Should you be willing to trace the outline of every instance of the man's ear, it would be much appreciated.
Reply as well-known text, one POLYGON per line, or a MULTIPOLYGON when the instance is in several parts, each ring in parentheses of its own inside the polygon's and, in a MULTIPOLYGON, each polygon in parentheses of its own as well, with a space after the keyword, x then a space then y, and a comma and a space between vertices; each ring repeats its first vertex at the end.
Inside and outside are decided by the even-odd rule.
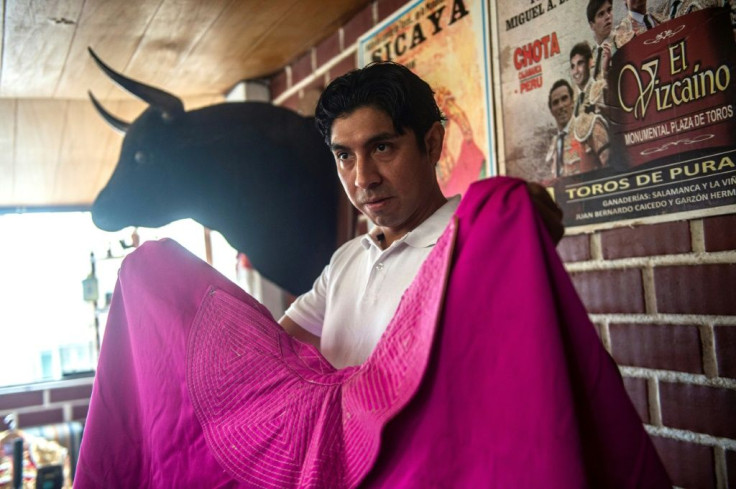
POLYGON ((445 132, 445 130, 441 122, 437 121, 430 128, 425 135, 424 140, 426 150, 432 165, 436 164, 440 157, 442 150, 445 132))

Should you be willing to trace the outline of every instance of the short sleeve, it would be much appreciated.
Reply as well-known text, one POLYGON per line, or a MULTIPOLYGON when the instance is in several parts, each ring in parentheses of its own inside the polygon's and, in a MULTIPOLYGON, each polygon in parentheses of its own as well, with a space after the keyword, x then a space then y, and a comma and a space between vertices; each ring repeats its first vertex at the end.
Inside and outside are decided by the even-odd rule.
POLYGON ((325 316, 326 306, 326 298, 328 289, 329 279, 330 265, 325 267, 320 275, 315 281, 311 290, 303 294, 296 299, 285 312, 285 315, 305 330, 319 337, 321 336, 325 316))

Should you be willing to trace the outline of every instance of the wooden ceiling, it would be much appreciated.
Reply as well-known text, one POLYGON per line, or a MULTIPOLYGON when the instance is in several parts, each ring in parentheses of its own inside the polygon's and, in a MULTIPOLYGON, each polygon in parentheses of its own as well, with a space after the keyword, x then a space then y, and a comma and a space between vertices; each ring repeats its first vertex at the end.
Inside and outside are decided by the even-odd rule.
POLYGON ((0 58, 0 208, 87 206, 92 202, 113 171, 122 137, 109 128, 94 110, 86 94, 90 89, 115 116, 132 121, 145 106, 116 87, 96 66, 86 51, 89 45, 110 66, 128 76, 166 90, 182 98, 188 110, 222 101, 226 93, 240 81, 269 76, 336 30, 370 0, 124 0, 70 0, 48 1, 6 0, 0 3, 0 25, 2 32, 0 58))

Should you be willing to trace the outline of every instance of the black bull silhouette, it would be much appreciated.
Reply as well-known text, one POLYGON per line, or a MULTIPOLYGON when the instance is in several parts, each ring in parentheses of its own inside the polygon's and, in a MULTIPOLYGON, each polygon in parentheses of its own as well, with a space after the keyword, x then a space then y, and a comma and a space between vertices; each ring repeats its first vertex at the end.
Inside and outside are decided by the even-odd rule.
POLYGON ((150 105, 132 124, 122 121, 105 110, 90 92, 92 102, 106 121, 125 135, 118 163, 109 181, 92 205, 93 222, 103 230, 116 231, 128 226, 158 227, 181 218, 192 218, 208 228, 219 231, 235 249, 246 254, 259 273, 293 294, 305 292, 327 263, 336 246, 337 232, 338 183, 331 154, 315 127, 313 118, 305 118, 290 110, 259 102, 224 103, 186 112, 180 99, 164 91, 127 78, 111 69, 90 49, 90 53, 100 68, 121 87, 150 105))

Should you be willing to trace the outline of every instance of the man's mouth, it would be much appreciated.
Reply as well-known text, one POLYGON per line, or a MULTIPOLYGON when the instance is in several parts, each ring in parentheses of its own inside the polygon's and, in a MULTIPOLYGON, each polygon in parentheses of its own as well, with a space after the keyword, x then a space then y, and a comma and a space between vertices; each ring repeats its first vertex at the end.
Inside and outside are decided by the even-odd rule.
POLYGON ((380 198, 373 198, 365 200, 363 205, 369 210, 373 211, 378 210, 385 206, 389 201, 391 197, 384 197, 380 198))

